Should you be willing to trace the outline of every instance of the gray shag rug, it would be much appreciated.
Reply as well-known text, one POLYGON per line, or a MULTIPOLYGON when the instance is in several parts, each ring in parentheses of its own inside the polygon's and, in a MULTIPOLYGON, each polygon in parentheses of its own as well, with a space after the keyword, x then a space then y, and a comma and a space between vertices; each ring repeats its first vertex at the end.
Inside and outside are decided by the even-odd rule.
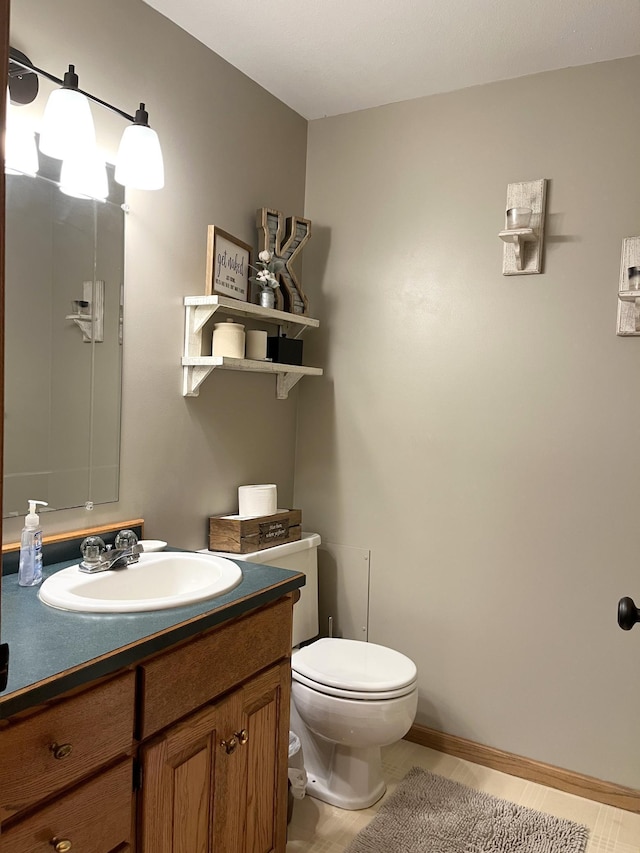
POLYGON ((585 853, 589 832, 585 826, 506 801, 415 767, 409 771, 396 790, 382 806, 371 823, 356 836, 345 853, 585 853))

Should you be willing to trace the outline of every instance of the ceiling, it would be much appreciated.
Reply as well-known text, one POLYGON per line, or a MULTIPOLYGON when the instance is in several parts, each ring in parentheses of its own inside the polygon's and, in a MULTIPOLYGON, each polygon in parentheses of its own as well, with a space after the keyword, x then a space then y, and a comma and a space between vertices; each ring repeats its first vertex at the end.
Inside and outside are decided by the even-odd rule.
POLYGON ((307 119, 314 119, 539 72, 640 54, 640 0, 444 0, 231 0, 144 0, 307 119))

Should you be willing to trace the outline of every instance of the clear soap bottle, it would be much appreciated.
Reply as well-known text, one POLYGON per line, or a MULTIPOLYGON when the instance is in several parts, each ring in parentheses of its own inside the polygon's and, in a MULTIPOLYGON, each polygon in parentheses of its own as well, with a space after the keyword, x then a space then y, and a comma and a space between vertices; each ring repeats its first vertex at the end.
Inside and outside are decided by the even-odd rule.
POLYGON ((29 500, 29 512, 25 518, 25 526, 22 530, 19 565, 18 582, 20 586, 36 586, 42 581, 42 530, 40 526, 39 517, 35 510, 37 505, 48 506, 45 501, 29 500))

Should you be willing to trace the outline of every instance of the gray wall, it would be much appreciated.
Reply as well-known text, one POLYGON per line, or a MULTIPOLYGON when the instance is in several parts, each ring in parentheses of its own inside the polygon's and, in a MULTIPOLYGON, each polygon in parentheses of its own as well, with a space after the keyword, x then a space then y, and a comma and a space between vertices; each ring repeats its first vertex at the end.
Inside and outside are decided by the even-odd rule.
POLYGON ((325 363, 325 378, 301 383, 295 498, 310 525, 328 541, 371 550, 369 640, 398 648, 416 660, 420 676, 419 723, 593 776, 640 788, 638 636, 621 633, 615 622, 616 602, 624 594, 640 595, 637 531, 640 508, 640 475, 635 444, 638 437, 640 339, 616 337, 615 328, 621 241, 638 232, 640 174, 638 88, 640 56, 626 60, 560 71, 315 121, 309 127, 306 211, 316 232, 305 253, 305 285, 322 328, 305 342, 308 363, 325 363), (540 276, 502 277, 502 230, 508 182, 549 178, 546 269, 540 276))
MULTIPOLYGON (((152 124, 162 139, 167 186, 157 193, 128 192, 131 209, 126 222, 124 358, 120 501, 88 511, 60 511, 42 517, 46 533, 144 516, 147 536, 164 538, 181 547, 204 547, 208 515, 237 510, 237 485, 250 482, 276 482, 283 505, 292 498, 297 388, 286 401, 277 401, 273 377, 216 371, 204 383, 199 398, 181 397, 184 314, 182 296, 204 293, 207 225, 214 224, 256 246, 255 210, 270 205, 291 214, 303 214, 307 122, 140 0, 66 0, 53 4, 35 0, 16 0, 12 5, 11 44, 26 53, 34 63, 61 77, 69 62, 75 64, 82 87, 132 113, 140 100, 146 102, 152 124)), ((93 108, 99 142, 113 161, 125 122, 97 106, 93 108)), ((42 113, 49 87, 43 82, 39 98, 30 109, 36 118, 42 113)), ((5 523, 4 541, 19 539, 20 520, 5 523)))

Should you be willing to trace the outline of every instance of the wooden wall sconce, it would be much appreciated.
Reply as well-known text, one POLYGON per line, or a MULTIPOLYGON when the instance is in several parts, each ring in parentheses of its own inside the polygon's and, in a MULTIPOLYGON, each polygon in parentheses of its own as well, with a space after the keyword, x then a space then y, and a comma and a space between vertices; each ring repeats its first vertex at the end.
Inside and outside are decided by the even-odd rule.
POLYGON ((505 243, 503 254, 503 275, 538 274, 542 272, 542 264, 546 199, 546 178, 533 181, 508 184, 505 229, 499 232, 499 237, 505 243))
POLYGON ((624 238, 622 247, 618 294, 617 331, 618 336, 640 336, 640 236, 624 238))

